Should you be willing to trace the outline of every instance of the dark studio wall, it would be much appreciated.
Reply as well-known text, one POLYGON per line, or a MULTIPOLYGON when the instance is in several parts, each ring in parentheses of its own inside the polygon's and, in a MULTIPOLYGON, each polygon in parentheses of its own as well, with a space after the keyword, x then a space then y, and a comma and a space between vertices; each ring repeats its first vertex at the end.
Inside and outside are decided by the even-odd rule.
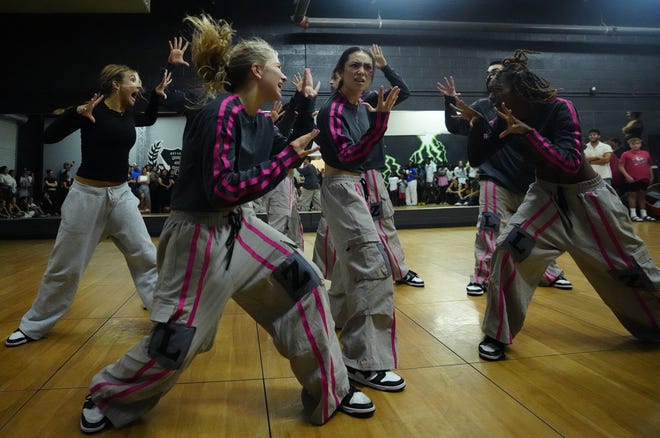
MULTIPOLYGON (((350 45, 380 44, 389 63, 402 74, 412 90, 412 97, 397 108, 404 110, 443 110, 443 100, 435 89, 435 83, 445 75, 453 75, 465 100, 471 101, 484 95, 484 71, 490 61, 510 54, 519 47, 542 52, 530 57, 530 68, 550 80, 552 85, 562 89, 561 95, 574 101, 582 122, 584 132, 593 127, 600 129, 604 137, 621 136, 620 129, 626 122, 625 110, 642 111, 646 128, 644 137, 660 134, 660 33, 583 33, 564 30, 563 25, 598 25, 601 18, 591 11, 583 17, 567 13, 568 4, 588 4, 579 1, 533 2, 537 7, 524 9, 521 2, 471 1, 476 7, 448 15, 435 6, 424 13, 394 15, 394 5, 405 2, 380 2, 388 18, 505 22, 511 27, 508 31, 482 31, 454 29, 411 30, 390 26, 380 29, 354 28, 301 28, 291 23, 292 2, 247 0, 231 7, 224 2, 192 1, 176 6, 174 2, 152 1, 152 14, 136 15, 0 15, 0 39, 5 46, 5 59, 0 74, 3 91, 0 100, 0 113, 27 114, 30 121, 28 130, 39 130, 43 119, 55 109, 83 102, 96 90, 96 78, 102 66, 108 63, 125 63, 140 71, 146 86, 155 84, 168 53, 167 39, 180 34, 184 27, 181 21, 186 12, 195 13, 203 9, 233 21, 240 37, 259 35, 271 42, 279 52, 285 73, 290 77, 305 66, 311 67, 315 78, 324 81, 319 101, 328 96, 327 80, 340 53, 350 45), (519 22, 552 23, 549 31, 522 31, 519 22), (516 8, 526 12, 516 19, 516 8), (594 95, 589 93, 590 87, 597 87, 594 95)), ((308 15, 359 17, 367 0, 324 2, 312 0, 308 15), (337 7, 320 8, 331 3, 337 7)), ((40 135, 19 134, 19 167, 38 168, 38 159, 31 158, 40 135)), ((191 87, 195 85, 194 73, 187 69, 174 73, 177 86, 191 87)), ((658 12, 647 13, 645 22, 626 17, 625 26, 649 26, 658 12)), ((383 75, 377 74, 374 85, 383 83, 383 75)), ((446 4, 457 6, 460 2, 450 1, 446 4)), ((291 95, 290 84, 284 95, 291 95)), ((426 1, 427 5, 443 3, 426 1)))

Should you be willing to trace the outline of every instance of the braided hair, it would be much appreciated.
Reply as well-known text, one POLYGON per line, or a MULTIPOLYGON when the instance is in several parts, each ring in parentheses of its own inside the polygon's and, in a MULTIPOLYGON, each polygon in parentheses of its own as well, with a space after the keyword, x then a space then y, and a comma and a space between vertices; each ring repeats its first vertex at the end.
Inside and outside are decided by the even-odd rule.
POLYGON ((531 103, 543 102, 556 96, 559 89, 551 88, 549 81, 537 75, 528 69, 527 62, 528 58, 527 53, 540 53, 518 48, 512 55, 503 59, 502 63, 503 67, 497 74, 498 78, 502 79, 511 84, 512 91, 521 98, 531 103))

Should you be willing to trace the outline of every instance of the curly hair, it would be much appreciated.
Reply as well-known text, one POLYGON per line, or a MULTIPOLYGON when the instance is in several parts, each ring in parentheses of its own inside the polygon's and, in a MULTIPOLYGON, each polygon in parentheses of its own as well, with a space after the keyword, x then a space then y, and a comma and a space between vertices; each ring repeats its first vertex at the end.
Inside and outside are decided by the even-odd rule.
POLYGON ((541 77, 530 71, 527 65, 528 58, 527 53, 540 53, 518 48, 512 55, 507 57, 502 60, 503 69, 498 72, 497 76, 511 84, 513 92, 521 98, 529 102, 542 102, 547 100, 556 96, 559 89, 551 88, 549 81, 541 77))
POLYGON ((189 22, 193 26, 191 43, 192 60, 198 75, 202 81, 209 98, 221 92, 234 92, 244 84, 247 78, 247 74, 254 63, 264 65, 276 51, 267 42, 259 38, 253 38, 241 41, 232 46, 232 41, 235 31, 229 23, 222 19, 215 20, 209 14, 202 14, 198 16, 186 16, 183 22, 189 22))

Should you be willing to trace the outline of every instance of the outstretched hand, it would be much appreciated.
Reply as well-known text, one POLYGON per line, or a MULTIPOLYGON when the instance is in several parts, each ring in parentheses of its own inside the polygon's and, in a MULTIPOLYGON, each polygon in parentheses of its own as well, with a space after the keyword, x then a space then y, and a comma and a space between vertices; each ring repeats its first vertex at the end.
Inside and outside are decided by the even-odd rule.
POLYGON ((301 159, 319 150, 318 146, 309 149, 305 149, 309 144, 319 133, 319 129, 314 129, 308 133, 301 136, 292 141, 290 144, 298 154, 301 159))
POLYGON ((453 76, 443 77, 443 82, 436 82, 436 89, 441 93, 447 96, 456 97, 460 95, 456 90, 455 84, 453 76))
POLYGON ((461 98, 455 97, 456 103, 450 104, 451 108, 458 112, 450 116, 455 119, 463 119, 467 120, 472 127, 475 118, 481 118, 481 115, 475 110, 471 107, 466 104, 461 98))
POLYGON ((284 113, 282 101, 276 101, 273 105, 273 107, 270 112, 270 116, 273 122, 275 124, 284 113))
POLYGON ((165 93, 165 89, 172 81, 171 77, 171 73, 169 71, 165 70, 163 74, 163 77, 161 81, 155 89, 155 92, 159 95, 165 99, 167 99, 167 94, 165 93))
POLYGON ((362 103, 369 112, 390 112, 392 108, 393 108, 397 101, 400 90, 399 86, 394 86, 390 91, 386 99, 384 96, 384 87, 380 86, 378 93, 378 102, 376 108, 375 108, 367 102, 362 103))
POLYGON ((372 44, 372 46, 370 50, 372 55, 374 56, 375 63, 375 67, 379 69, 380 69, 384 68, 387 64, 387 62, 385 58, 379 45, 375 44, 372 44))
POLYGON ((506 105, 503 101, 499 110, 496 106, 495 109, 497 115, 507 123, 507 128, 499 134, 499 138, 501 139, 511 134, 517 134, 524 135, 532 131, 531 127, 515 117, 510 109, 506 105))
POLYGON ((308 99, 312 99, 316 97, 320 89, 321 83, 319 80, 315 87, 314 84, 310 68, 305 68, 302 76, 297 72, 294 76, 294 80, 292 81, 295 86, 297 91, 302 94, 308 99))
POLYGON ((170 53, 168 59, 168 63, 174 65, 180 65, 189 66, 189 63, 183 59, 184 53, 189 46, 189 42, 184 40, 183 37, 175 37, 173 40, 169 41, 170 53))
POLYGON ((83 104, 78 106, 76 110, 78 114, 89 119, 93 123, 95 123, 95 119, 93 115, 93 110, 103 99, 105 95, 95 93, 90 100, 83 104))

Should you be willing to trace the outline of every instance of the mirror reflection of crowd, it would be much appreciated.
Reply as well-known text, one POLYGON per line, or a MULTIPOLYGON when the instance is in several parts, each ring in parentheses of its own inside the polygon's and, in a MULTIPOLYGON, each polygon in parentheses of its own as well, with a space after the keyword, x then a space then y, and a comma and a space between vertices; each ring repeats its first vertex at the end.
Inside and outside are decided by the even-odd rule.
POLYGON ((171 191, 177 176, 174 168, 167 169, 164 165, 160 164, 156 165, 151 164, 147 164, 141 167, 135 162, 128 166, 127 179, 129 185, 133 193, 139 200, 138 208, 142 214, 157 214, 170 212, 170 207, 171 191))
POLYGON ((390 198, 395 206, 440 205, 478 205, 479 197, 479 186, 476 169, 469 166, 460 161, 455 165, 442 161, 437 163, 427 156, 422 163, 415 163, 411 161, 397 174, 390 174, 387 179, 390 198))

